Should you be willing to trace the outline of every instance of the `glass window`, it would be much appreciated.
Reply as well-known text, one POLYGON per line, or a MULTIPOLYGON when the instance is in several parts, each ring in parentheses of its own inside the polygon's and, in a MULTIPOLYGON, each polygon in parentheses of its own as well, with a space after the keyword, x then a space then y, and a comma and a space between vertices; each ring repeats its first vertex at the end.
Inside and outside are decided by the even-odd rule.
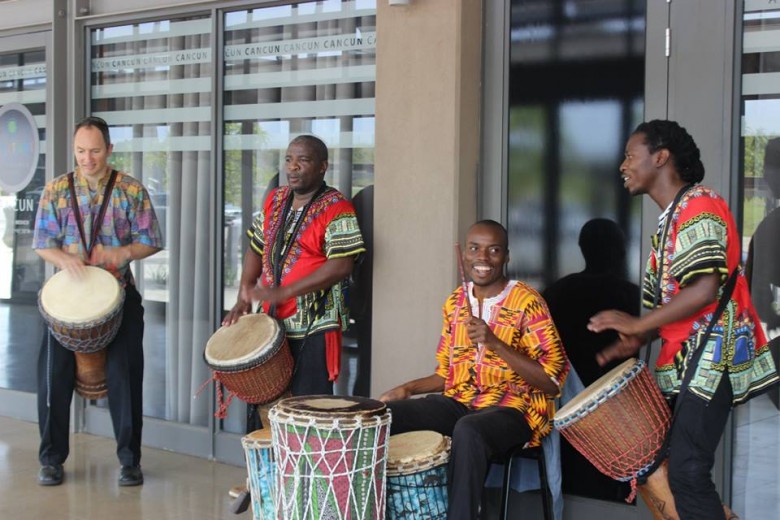
MULTIPOLYGON (((775 354, 780 346, 780 231, 780 155, 780 16, 780 10, 771 3, 746 1, 743 18, 743 36, 740 151, 743 188, 742 214, 743 250, 747 255, 745 266, 754 303, 775 354)), ((780 504, 776 499, 780 480, 777 469, 780 464, 780 414, 778 405, 780 390, 774 388, 767 394, 758 397, 734 409, 736 433, 732 479, 732 508, 742 518, 776 518, 780 516, 780 504)))
POLYGON ((90 34, 90 114, 102 117, 109 123, 114 150, 110 165, 139 179, 149 192, 163 231, 165 250, 135 265, 135 276, 145 306, 145 330, 144 345, 146 364, 144 383, 144 413, 149 416, 204 426, 208 424, 209 400, 204 395, 199 399, 191 398, 211 375, 202 358, 203 349, 212 332, 210 278, 214 242, 211 215, 213 188, 211 177, 211 115, 212 89, 211 20, 206 17, 162 20, 93 29, 90 34))
POLYGON ((0 182, 0 321, 3 331, 0 335, 0 358, 4 359, 0 373, 0 387, 21 391, 34 392, 36 386, 35 365, 44 328, 37 305, 37 294, 44 280, 44 262, 32 249, 34 221, 38 203, 45 181, 46 159, 46 74, 45 51, 41 49, 15 53, 0 54, 0 155, 4 164, 0 182))
MULTIPOLYGON (((270 189, 286 182, 283 166, 287 145, 295 136, 311 133, 321 138, 329 148, 329 167, 325 180, 348 197, 363 200, 371 190, 358 194, 373 184, 376 53, 376 2, 372 0, 318 1, 229 12, 224 18, 224 218, 223 310, 229 310, 236 302, 244 252, 248 245, 246 234, 270 189)), ((356 380, 369 381, 367 354, 358 368, 359 352, 369 348, 370 328, 362 343, 358 339, 357 324, 353 323, 345 338, 345 359, 348 365, 339 378, 341 393, 352 393, 356 380)), ((352 299, 353 319, 370 321, 361 294, 352 299)), ((365 236, 371 233, 367 218, 360 223, 365 236)), ((240 430, 240 426, 227 424, 226 428, 240 430)), ((369 273, 362 282, 371 281, 369 273)))
MULTIPOLYGON (((608 235, 601 230, 601 236, 626 236, 624 262, 613 262, 608 271, 589 271, 576 280, 569 278, 566 283, 578 283, 577 288, 598 287, 602 280, 609 290, 599 290, 598 298, 591 292, 578 299, 567 294, 565 306, 554 297, 560 286, 545 294, 574 366, 586 386, 598 378, 585 362, 579 367, 575 361, 586 356, 568 349, 575 345, 582 352, 594 352, 606 343, 591 338, 587 345, 577 337, 588 317, 581 313, 615 308, 636 313, 639 307, 640 237, 640 199, 632 199, 623 187, 618 169, 622 159, 625 141, 643 117, 645 2, 630 0, 511 0, 511 36, 509 95, 508 226, 511 254, 508 274, 545 290, 562 277, 583 272, 586 265, 578 241, 583 224, 594 218, 611 219, 620 230, 608 235)), ((563 488, 566 493, 622 503, 629 493, 629 487, 605 477, 565 443, 562 448, 563 488)), ((600 249, 603 257, 617 250, 611 244, 600 249)))

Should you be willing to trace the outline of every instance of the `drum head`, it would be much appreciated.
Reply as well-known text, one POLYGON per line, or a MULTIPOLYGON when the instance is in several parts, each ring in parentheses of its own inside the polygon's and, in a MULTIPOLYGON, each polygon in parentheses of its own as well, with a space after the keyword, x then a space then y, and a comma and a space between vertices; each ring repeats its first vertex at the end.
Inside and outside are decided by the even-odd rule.
POLYGON ((262 357, 278 347, 283 336, 282 330, 277 320, 264 314, 248 314, 239 318, 233 325, 220 327, 211 337, 207 343, 204 355, 207 363, 213 368, 235 368, 262 357))
POLYGON ((248 434, 242 438, 242 443, 247 444, 257 445, 261 447, 270 447, 272 444, 272 431, 270 427, 266 427, 268 428, 259 429, 252 432, 248 434))
POLYGON ((121 303, 123 296, 123 290, 115 277, 106 270, 92 266, 86 266, 83 276, 75 276, 67 271, 60 271, 53 275, 44 285, 39 295, 41 309, 50 317, 60 322, 77 325, 96 321, 107 316, 121 303))
POLYGON ((389 449, 387 462, 388 466, 392 466, 425 460, 447 449, 447 443, 445 437, 437 432, 425 430, 408 432, 391 436, 389 442, 389 449))
POLYGON ((583 409, 593 405, 597 402, 606 398, 606 394, 622 383, 629 381, 635 377, 638 372, 645 365, 636 358, 630 358, 608 372, 590 385, 583 391, 570 401, 555 414, 555 419, 556 423, 564 422, 569 418, 575 416, 583 409))
POLYGON ((284 399, 275 406, 279 412, 294 416, 306 416, 321 417, 330 419, 337 418, 369 417, 383 414, 386 410, 386 405, 380 401, 362 397, 344 396, 314 395, 316 396, 301 396, 284 399))

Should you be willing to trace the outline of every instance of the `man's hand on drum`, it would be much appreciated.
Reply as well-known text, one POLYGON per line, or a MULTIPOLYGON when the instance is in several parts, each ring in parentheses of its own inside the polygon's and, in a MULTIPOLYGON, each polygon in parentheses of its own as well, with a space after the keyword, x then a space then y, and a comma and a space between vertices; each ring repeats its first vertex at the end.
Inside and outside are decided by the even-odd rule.
POLYGON ((412 395, 411 390, 405 385, 401 385, 394 388, 383 393, 379 398, 380 401, 385 402, 409 399, 412 395))
POLYGON ((86 265, 80 256, 64 253, 59 256, 56 265, 60 270, 69 272, 71 275, 79 277, 84 274, 86 265))
POLYGON ((237 302, 224 318, 222 321, 222 326, 229 326, 237 322, 240 317, 249 313, 252 309, 251 289, 242 285, 239 291, 237 302))
POLYGON ((252 301, 257 301, 266 302, 272 305, 285 301, 295 296, 288 287, 284 286, 280 287, 267 287, 259 284, 249 290, 252 301))
POLYGON ((647 333, 640 326, 640 319, 622 311, 609 310, 601 312, 591 317, 587 329, 597 333, 609 330, 615 330, 619 335, 619 339, 615 342, 596 354, 596 361, 601 367, 614 360, 626 359, 636 354, 641 347, 647 340, 647 333))
POLYGON ((129 246, 115 247, 105 247, 101 244, 97 244, 94 248, 89 261, 93 265, 104 267, 108 269, 112 269, 120 270, 131 261, 131 256, 129 246))

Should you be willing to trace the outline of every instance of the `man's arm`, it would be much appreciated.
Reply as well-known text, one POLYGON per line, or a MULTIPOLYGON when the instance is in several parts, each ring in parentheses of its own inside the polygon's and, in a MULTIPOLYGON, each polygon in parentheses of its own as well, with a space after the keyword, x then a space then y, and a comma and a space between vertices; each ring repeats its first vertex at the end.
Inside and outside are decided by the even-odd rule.
POLYGON ((36 253, 47 262, 64 271, 68 271, 74 273, 82 273, 85 263, 80 256, 67 253, 59 248, 40 248, 35 250, 36 253))
POLYGON ((382 394, 378 399, 384 402, 407 399, 414 395, 425 393, 442 392, 444 389, 445 382, 444 378, 437 374, 432 374, 422 378, 409 381, 390 390, 382 394))
POLYGON ((289 285, 278 287, 252 287, 251 294, 253 299, 265 301, 273 304, 306 294, 330 288, 335 284, 351 274, 354 264, 354 255, 328 259, 324 264, 307 276, 289 285))
POLYGON ((93 250, 91 259, 90 260, 93 265, 106 266, 111 266, 117 268, 123 267, 134 260, 141 260, 159 252, 161 248, 139 243, 135 243, 117 247, 105 247, 98 243, 93 250))

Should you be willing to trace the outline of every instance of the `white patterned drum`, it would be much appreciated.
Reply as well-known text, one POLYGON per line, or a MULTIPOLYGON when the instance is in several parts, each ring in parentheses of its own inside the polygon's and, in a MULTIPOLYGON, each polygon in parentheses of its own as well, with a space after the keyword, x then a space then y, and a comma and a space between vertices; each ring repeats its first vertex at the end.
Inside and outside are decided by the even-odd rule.
POLYGON ((433 431, 414 431, 391 436, 389 443, 389 452, 387 464, 387 518, 391 520, 397 519, 412 520, 446 520, 448 509, 447 476, 447 466, 450 454, 450 438, 433 431))
POLYGON ((336 519, 340 520, 383 519, 385 515, 385 471, 390 415, 384 403, 371 399, 352 397, 315 396, 300 396, 282 400, 268 412, 272 427, 274 448, 279 473, 276 493, 277 517, 287 520, 303 520, 336 519))

